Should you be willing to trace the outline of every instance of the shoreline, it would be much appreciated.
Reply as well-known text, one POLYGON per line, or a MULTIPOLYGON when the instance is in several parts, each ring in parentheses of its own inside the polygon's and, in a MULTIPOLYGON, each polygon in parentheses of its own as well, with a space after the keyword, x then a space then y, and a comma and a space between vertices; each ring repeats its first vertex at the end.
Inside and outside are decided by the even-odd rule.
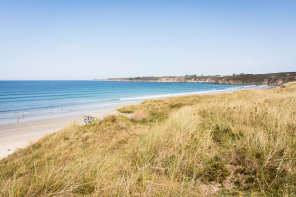
POLYGON ((107 103, 94 103, 89 105, 84 103, 81 105, 75 105, 61 108, 57 107, 41 109, 36 111, 24 110, 12 112, 6 116, 1 115, 0 120, 0 125, 4 125, 13 123, 17 123, 27 122, 38 120, 51 119, 67 117, 80 115, 84 113, 88 113, 89 111, 96 110, 103 110, 107 109, 116 108, 125 105, 136 104, 148 99, 159 99, 169 97, 182 96, 200 94, 214 94, 224 92, 230 92, 243 89, 263 89, 271 87, 267 85, 228 85, 230 86, 222 89, 212 87, 214 88, 203 90, 204 89, 187 90, 175 92, 157 92, 153 94, 135 95, 124 95, 117 100, 110 103, 106 102, 107 103), (24 112, 25 118, 22 117, 24 112), (19 117, 19 119, 16 118, 17 114, 19 117))
MULTIPOLYGON (((43 137, 47 135, 58 131, 64 128, 69 124, 74 121, 80 125, 84 125, 83 115, 90 114, 95 117, 102 119, 108 115, 123 114, 115 110, 115 107, 122 107, 127 105, 120 106, 113 106, 113 108, 104 109, 100 109, 92 111, 78 115, 68 116, 55 118, 35 120, 23 122, 15 123, 4 124, 0 124, 0 160, 8 156, 14 152, 18 149, 24 148, 32 143, 36 142, 43 137)), ((234 90, 223 91, 213 92, 202 92, 198 94, 197 92, 190 94, 185 94, 170 96, 169 97, 188 96, 195 95, 219 94, 224 93, 229 93, 234 92, 239 90, 256 89, 265 89, 274 88, 271 86, 266 86, 258 88, 250 88, 234 90)), ((158 97, 154 98, 146 98, 142 100, 128 104, 138 104, 146 100, 168 98, 168 97, 158 97)))

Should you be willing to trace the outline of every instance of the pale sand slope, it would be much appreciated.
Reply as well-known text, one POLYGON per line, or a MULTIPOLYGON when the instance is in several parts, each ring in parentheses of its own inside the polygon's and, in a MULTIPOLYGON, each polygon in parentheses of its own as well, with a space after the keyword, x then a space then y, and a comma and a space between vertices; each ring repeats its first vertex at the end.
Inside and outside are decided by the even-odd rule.
MULTIPOLYGON (((85 123, 84 122, 83 115, 75 116, 59 118, 26 122, 10 124, 0 125, 0 159, 1 159, 9 155, 19 148, 23 148, 43 137, 48 134, 53 133, 63 128, 73 121, 76 121, 76 123, 81 125, 85 123)), ((99 118, 102 119, 107 115, 118 114, 119 112, 109 109, 111 110, 103 110, 86 113, 99 118)))

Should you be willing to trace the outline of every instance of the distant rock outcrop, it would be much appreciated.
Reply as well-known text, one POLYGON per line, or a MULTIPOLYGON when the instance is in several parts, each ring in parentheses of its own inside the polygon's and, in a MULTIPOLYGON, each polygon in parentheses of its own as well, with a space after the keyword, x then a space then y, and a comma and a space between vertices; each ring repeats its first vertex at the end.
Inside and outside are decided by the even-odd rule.
POLYGON ((180 83, 184 82, 199 83, 224 84, 243 85, 268 85, 279 86, 287 82, 296 81, 296 72, 288 72, 284 73, 280 73, 260 74, 243 74, 231 76, 192 76, 175 76, 153 77, 146 77, 124 78, 110 78, 105 81, 125 81, 158 82, 173 82, 180 83))

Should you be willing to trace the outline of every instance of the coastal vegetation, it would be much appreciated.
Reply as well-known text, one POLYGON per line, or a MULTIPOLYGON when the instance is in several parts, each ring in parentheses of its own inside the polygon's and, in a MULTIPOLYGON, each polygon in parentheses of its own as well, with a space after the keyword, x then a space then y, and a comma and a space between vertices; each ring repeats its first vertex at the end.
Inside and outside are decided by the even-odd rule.
POLYGON ((125 106, 117 110, 123 113, 132 113, 131 119, 123 115, 107 116, 103 121, 98 121, 91 125, 80 126, 74 123, 60 131, 47 136, 26 148, 19 150, 0 161, 0 192, 2 196, 76 196, 83 195, 96 196, 100 195, 113 196, 272 196, 292 196, 296 194, 296 81, 277 88, 261 90, 242 90, 229 93, 175 97, 156 100, 147 100, 138 105, 125 106))
POLYGON ((145 77, 123 78, 112 78, 106 80, 110 81, 131 81, 166 82, 201 82, 217 84, 238 84, 242 85, 246 84, 257 85, 272 85, 277 86, 282 85, 289 82, 296 81, 296 72, 285 72, 281 73, 258 74, 243 74, 245 73, 238 74, 234 74, 230 76, 222 76, 218 75, 212 76, 194 75, 176 76, 154 77, 145 77))

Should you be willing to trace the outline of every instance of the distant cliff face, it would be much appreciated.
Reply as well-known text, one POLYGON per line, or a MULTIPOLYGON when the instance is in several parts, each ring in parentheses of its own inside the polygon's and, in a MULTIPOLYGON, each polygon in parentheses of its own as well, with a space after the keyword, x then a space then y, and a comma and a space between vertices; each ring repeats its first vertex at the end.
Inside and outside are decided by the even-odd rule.
MULTIPOLYGON (((296 77, 292 78, 287 78, 271 79, 267 78, 262 80, 257 81, 247 80, 249 81, 240 80, 236 80, 227 78, 217 79, 208 79, 196 81, 197 82, 201 82, 217 84, 224 84, 241 85, 268 85, 279 86, 285 83, 293 81, 296 81, 296 77)), ((196 82, 194 81, 189 81, 192 82, 196 82)))
POLYGON ((108 81, 133 81, 166 82, 175 82, 180 83, 184 82, 199 83, 225 84, 242 85, 268 85, 279 86, 285 83, 293 81, 296 81, 296 72, 291 72, 287 73, 281 73, 261 74, 253 75, 249 74, 245 75, 229 76, 193 76, 171 77, 147 77, 125 78, 112 78, 106 80, 108 81))

